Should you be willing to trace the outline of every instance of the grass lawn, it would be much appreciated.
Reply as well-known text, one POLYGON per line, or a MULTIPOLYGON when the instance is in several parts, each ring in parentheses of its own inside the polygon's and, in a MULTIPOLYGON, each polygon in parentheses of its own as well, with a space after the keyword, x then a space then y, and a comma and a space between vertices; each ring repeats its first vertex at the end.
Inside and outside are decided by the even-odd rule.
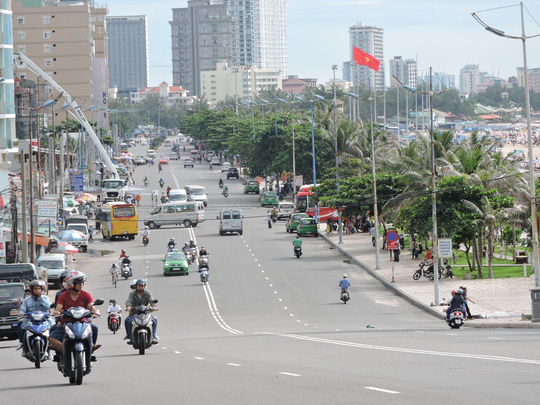
MULTIPOLYGON (((495 278, 508 278, 523 277, 523 265, 516 265, 512 260, 497 259, 493 258, 492 264, 512 264, 512 267, 493 267, 493 274, 495 278)), ((464 265, 464 267, 452 267, 455 276, 462 279, 464 274, 469 271, 469 269, 466 257, 465 252, 461 251, 458 254, 458 261, 455 265, 464 265)), ((483 268, 484 278, 488 278, 488 270, 486 258, 483 258, 483 268)), ((532 274, 531 267, 527 266, 527 275, 529 276, 532 274)), ((477 275, 477 271, 471 274, 473 275, 477 275)), ((470 258, 472 262, 472 256, 470 253, 470 258)))

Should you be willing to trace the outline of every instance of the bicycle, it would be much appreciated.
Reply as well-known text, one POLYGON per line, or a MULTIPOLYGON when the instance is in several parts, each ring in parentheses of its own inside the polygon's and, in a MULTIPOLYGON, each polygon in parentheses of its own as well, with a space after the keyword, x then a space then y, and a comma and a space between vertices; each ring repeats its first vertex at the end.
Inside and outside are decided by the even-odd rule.
POLYGON ((112 283, 115 287, 115 288, 117 287, 118 277, 118 272, 114 272, 110 274, 112 275, 112 283))

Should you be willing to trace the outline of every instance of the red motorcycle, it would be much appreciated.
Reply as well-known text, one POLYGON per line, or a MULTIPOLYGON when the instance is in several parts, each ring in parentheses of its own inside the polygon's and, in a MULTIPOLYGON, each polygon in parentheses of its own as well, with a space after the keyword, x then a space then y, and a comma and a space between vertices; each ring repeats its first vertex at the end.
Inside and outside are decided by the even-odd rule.
POLYGON ((111 312, 109 315, 108 320, 108 327, 113 333, 114 335, 120 328, 121 324, 120 317, 119 313, 115 312, 111 312))

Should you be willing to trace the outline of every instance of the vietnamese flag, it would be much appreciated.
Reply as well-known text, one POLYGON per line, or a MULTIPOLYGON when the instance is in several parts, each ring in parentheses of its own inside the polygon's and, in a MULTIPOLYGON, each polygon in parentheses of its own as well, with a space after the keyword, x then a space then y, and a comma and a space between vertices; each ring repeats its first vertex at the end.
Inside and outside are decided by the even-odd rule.
POLYGON ((367 66, 372 69, 376 71, 380 70, 379 69, 380 61, 378 60, 374 57, 358 48, 353 46, 353 58, 354 60, 357 64, 367 66))

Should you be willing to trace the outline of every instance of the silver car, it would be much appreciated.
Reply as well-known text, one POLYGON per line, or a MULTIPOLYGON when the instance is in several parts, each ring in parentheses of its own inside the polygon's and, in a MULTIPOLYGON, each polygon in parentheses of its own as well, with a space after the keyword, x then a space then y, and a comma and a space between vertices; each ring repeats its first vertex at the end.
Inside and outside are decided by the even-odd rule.
POLYGON ((289 218, 292 213, 294 213, 295 208, 293 203, 289 202, 280 202, 277 209, 278 213, 277 216, 278 220, 284 218, 289 218))

